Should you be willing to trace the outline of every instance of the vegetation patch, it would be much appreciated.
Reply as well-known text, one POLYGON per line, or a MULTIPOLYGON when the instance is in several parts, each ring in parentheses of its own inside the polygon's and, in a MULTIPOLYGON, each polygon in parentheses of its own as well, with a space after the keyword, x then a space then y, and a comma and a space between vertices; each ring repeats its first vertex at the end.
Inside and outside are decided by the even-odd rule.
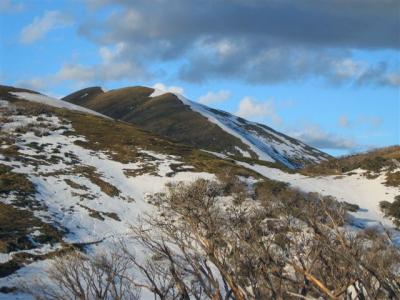
POLYGON ((62 233, 57 229, 51 225, 43 222, 43 221, 33 215, 31 211, 20 209, 8 204, 0 203, 0 252, 7 253, 20 250, 27 250, 35 248, 37 244, 51 243, 52 244, 61 241, 62 233), (36 230, 40 232, 40 235, 30 236, 36 230))
POLYGON ((104 218, 99 211, 95 210, 81 204, 77 204, 80 206, 88 211, 89 211, 89 216, 96 219, 103 221, 105 220, 104 218))
MULTIPOLYGON (((43 244, 53 244, 62 242, 63 232, 51 225, 46 223, 34 216, 32 212, 27 210, 23 210, 0 202, 0 253, 8 253, 17 251, 34 249, 43 244), (34 230, 36 232, 40 232, 40 234, 33 234, 34 230)), ((33 260, 44 259, 45 257, 29 255, 27 253, 23 254, 20 252, 13 255, 12 259, 4 263, 0 263, 0 278, 7 276, 18 270, 20 268, 25 264, 33 260)))
POLYGON ((384 184, 388 186, 399 187, 400 187, 400 171, 396 171, 398 172, 391 172, 387 173, 386 178, 386 180, 384 184))
POLYGON ((268 179, 255 183, 255 193, 256 197, 260 199, 262 198, 266 198, 279 195, 289 190, 290 190, 289 185, 288 183, 287 183, 268 179))
POLYGON ((118 188, 117 188, 113 185, 105 181, 98 176, 94 175, 90 175, 89 178, 90 181, 94 184, 100 187, 101 191, 111 197, 119 196, 120 192, 118 188))
POLYGON ((76 183, 76 182, 69 179, 64 179, 64 180, 70 187, 74 189, 78 189, 86 191, 90 190, 86 186, 76 183))
POLYGON ((92 183, 98 186, 101 190, 104 193, 111 197, 118 196, 120 195, 120 191, 114 186, 101 178, 100 179, 100 174, 97 173, 95 168, 91 166, 80 165, 78 166, 79 165, 75 166, 73 170, 70 174, 72 173, 73 174, 82 175, 89 179, 92 183))
MULTIPOLYGON (((9 197, 13 197, 13 205, 0 202, 0 253, 8 253, 17 251, 34 249, 43 244, 54 244, 62 241, 63 232, 52 225, 44 222, 33 214, 32 210, 38 207, 34 207, 36 201, 32 198, 35 188, 25 175, 12 172, 12 168, 0 163, 0 196, 5 198, 9 197)), ((17 256, 13 257, 10 261, 0 264, 0 277, 8 276, 20 268, 26 261, 17 256)))
POLYGON ((400 228, 400 195, 399 195, 397 196, 396 196, 394 201, 391 203, 387 201, 381 201, 380 203, 380 207, 385 216, 391 218, 393 222, 399 230, 400 228))
POLYGON ((102 212, 102 214, 108 217, 117 221, 121 221, 121 220, 118 215, 119 214, 117 214, 113 212, 102 212))
POLYGON ((145 163, 141 165, 140 168, 134 169, 124 169, 124 174, 128 177, 134 177, 144 175, 146 174, 154 176, 159 176, 157 172, 159 170, 158 169, 157 165, 145 163))
POLYGON ((22 264, 14 260, 11 260, 0 264, 0 278, 8 276, 12 274, 16 271, 22 267, 22 264))
POLYGON ((77 204, 80 206, 88 211, 89 211, 89 216, 100 220, 103 221, 106 219, 102 216, 106 216, 112 219, 117 221, 121 221, 121 220, 117 214, 113 212, 104 212, 93 209, 81 204, 77 204))
POLYGON ((193 167, 186 166, 184 163, 173 163, 168 166, 172 169, 172 171, 167 173, 166 176, 169 177, 175 176, 177 173, 182 172, 186 172, 193 171, 193 167))
POLYGON ((342 202, 342 203, 345 209, 350 212, 356 212, 361 208, 356 204, 352 204, 345 201, 342 202))
POLYGON ((301 170, 302 174, 309 176, 340 175, 347 173, 350 175, 354 174, 353 170, 362 169, 366 171, 364 175, 368 178, 371 179, 377 178, 381 172, 385 172, 387 176, 386 184, 392 186, 400 186, 400 172, 396 171, 400 165, 400 146, 393 146, 375 150, 364 153, 347 156, 339 158, 333 158, 327 161, 321 162, 320 164, 308 166, 301 170))
POLYGON ((293 174, 296 173, 296 170, 291 169, 282 164, 278 163, 270 162, 253 158, 244 157, 240 156, 229 156, 234 160, 244 162, 249 164, 252 165, 256 164, 257 165, 266 166, 266 167, 279 169, 287 173, 293 174))
POLYGON ((34 187, 31 182, 27 179, 25 175, 15 173, 11 171, 12 169, 4 164, 0 164, 0 194, 7 194, 11 192, 17 192, 21 195, 28 195, 34 193, 34 187))
POLYGON ((110 120, 92 115, 85 115, 65 110, 59 110, 58 112, 62 117, 70 120, 76 135, 85 136, 85 141, 76 142, 83 147, 95 151, 100 151, 106 153, 113 159, 122 163, 141 162, 149 159, 154 160, 156 159, 142 152, 147 150, 166 155, 170 155, 178 157, 186 165, 193 166, 193 172, 207 172, 215 174, 219 174, 224 170, 229 169, 237 175, 248 177, 252 176, 256 178, 261 178, 262 176, 255 172, 237 165, 234 160, 224 159, 217 158, 213 155, 194 148, 169 141, 147 131, 138 128, 130 124, 123 122, 110 120))
MULTIPOLYGON (((35 261, 48 259, 52 259, 56 257, 65 255, 71 252, 71 251, 75 251, 80 249, 79 247, 72 244, 68 244, 62 243, 62 247, 53 251, 49 252, 45 254, 35 254, 24 252, 20 252, 13 254, 12 259, 4 263, 0 264, 0 278, 8 276, 12 274, 27 264, 35 261)), ((11 293, 19 290, 15 287, 0 287, 0 293, 11 293)))
MULTIPOLYGON (((16 108, 18 114, 33 116, 50 116, 56 114, 61 120, 67 120, 68 124, 72 126, 74 130, 69 133, 75 136, 81 136, 86 137, 84 141, 76 141, 75 143, 80 146, 98 152, 102 152, 108 154, 112 159, 122 163, 139 162, 145 161, 149 159, 156 160, 153 156, 149 158, 142 150, 149 150, 160 154, 176 156, 184 163, 194 167, 193 172, 207 172, 216 174, 220 173, 225 169, 230 169, 238 175, 245 176, 252 176, 256 178, 263 177, 256 172, 248 170, 243 167, 236 165, 233 160, 224 160, 192 147, 166 140, 158 135, 136 127, 133 125, 125 122, 112 120, 92 115, 79 112, 56 108, 41 104, 17 99, 9 94, 8 91, 13 91, 13 88, 7 87, 0 90, 0 96, 4 95, 4 99, 9 100, 16 108)), ((0 149, 0 152, 6 157, 17 159, 22 162, 26 161, 30 163, 42 164, 47 163, 47 158, 42 158, 38 157, 34 158, 19 154, 17 146, 12 146, 6 149, 0 149)), ((57 162, 57 156, 54 156, 53 163, 57 162)), ((68 136, 68 131, 63 133, 68 136)))

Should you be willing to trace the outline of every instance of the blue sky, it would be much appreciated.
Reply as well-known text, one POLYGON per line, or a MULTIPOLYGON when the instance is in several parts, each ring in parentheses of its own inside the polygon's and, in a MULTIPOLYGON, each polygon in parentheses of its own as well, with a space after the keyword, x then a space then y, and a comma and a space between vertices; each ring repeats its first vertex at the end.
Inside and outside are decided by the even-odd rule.
POLYGON ((295 5, 291 1, 224 0, 145 0, 130 1, 118 0, 32 0, 22 1, 0 0, 0 83, 29 88, 58 97, 87 86, 99 85, 108 89, 136 85, 155 86, 180 92, 190 99, 266 124, 334 155, 338 155, 400 143, 400 62, 399 58, 400 38, 400 1, 297 1, 295 5))

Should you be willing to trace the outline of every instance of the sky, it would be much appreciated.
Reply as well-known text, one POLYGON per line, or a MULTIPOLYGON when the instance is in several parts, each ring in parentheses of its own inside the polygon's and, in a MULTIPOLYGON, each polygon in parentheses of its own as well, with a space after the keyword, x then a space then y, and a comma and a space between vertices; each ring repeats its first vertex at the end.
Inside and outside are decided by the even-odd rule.
POLYGON ((101 86, 106 89, 142 85, 181 93, 192 100, 265 124, 333 155, 345 155, 374 148, 400 144, 400 0, 336 0, 326 1, 296 0, 28 0, 22 1, 0 0, 0 84, 29 88, 59 98, 79 89, 90 86, 101 86))

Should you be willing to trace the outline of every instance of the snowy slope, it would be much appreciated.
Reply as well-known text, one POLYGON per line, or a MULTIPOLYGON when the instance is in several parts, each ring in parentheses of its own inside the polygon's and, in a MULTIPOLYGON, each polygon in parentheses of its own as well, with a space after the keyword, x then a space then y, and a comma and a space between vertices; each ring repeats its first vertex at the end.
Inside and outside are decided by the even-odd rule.
MULTIPOLYGON (((280 163, 290 168, 298 168, 310 163, 316 163, 325 160, 329 157, 320 151, 312 148, 299 141, 279 133, 264 125, 248 121, 225 112, 212 109, 204 105, 191 101, 179 94, 175 94, 184 104, 189 106, 194 111, 199 113, 205 117, 211 122, 217 125, 226 132, 231 135, 238 138, 254 152, 260 160, 280 163)), ((156 97, 164 94, 166 92, 155 89, 149 97, 156 97)), ((237 150, 245 157, 251 157, 247 150, 237 147, 237 150)))
POLYGON ((316 192, 325 196, 333 196, 338 200, 358 205, 361 209, 350 214, 355 218, 350 222, 358 228, 382 226, 394 232, 395 242, 400 245, 400 232, 393 229, 394 225, 389 219, 385 218, 379 207, 379 202, 384 201, 393 202, 395 196, 400 195, 400 188, 396 187, 391 187, 384 185, 386 179, 384 174, 374 179, 368 179, 364 174, 366 170, 356 170, 342 176, 328 176, 310 177, 299 174, 289 174, 280 170, 258 165, 252 165, 241 162, 237 163, 243 166, 251 169, 268 178, 288 183, 292 186, 306 192, 316 192))
MULTIPOLYGON (((154 207, 147 202, 147 195, 163 191, 166 183, 180 181, 189 182, 198 178, 215 179, 215 175, 202 172, 190 172, 191 166, 180 166, 188 171, 175 173, 171 166, 182 163, 179 157, 162 154, 147 150, 139 150, 134 162, 122 163, 111 158, 108 153, 96 152, 81 146, 80 143, 85 142, 85 137, 74 134, 74 128, 68 120, 48 113, 35 116, 25 115, 14 115, 14 105, 8 101, 0 100, 0 118, 5 117, 0 125, 0 149, 15 147, 22 159, 11 158, 0 154, 0 164, 11 167, 13 172, 26 175, 34 185, 36 190, 35 199, 44 209, 34 210, 34 215, 46 222, 55 224, 66 232, 62 242, 67 244, 76 243, 88 243, 99 242, 96 246, 97 251, 110 249, 119 239, 123 238, 131 232, 131 227, 143 214, 152 212, 154 207), (143 168, 150 168, 155 171, 151 173, 142 173, 143 168), (111 193, 103 186, 110 187, 118 192, 111 193), (140 173, 131 176, 136 170, 140 173)), ((25 280, 33 279, 48 266, 49 261, 37 261, 6 277, 0 278, 0 286, 17 286, 21 277, 25 280)), ((61 101, 39 95, 28 93, 14 93, 15 96, 31 101, 88 113, 92 112, 61 101)), ((62 248, 60 244, 51 245, 46 244, 30 250, 20 250, 8 253, 0 253, 0 264, 7 263, 20 253, 46 254, 62 248)), ((0 299, 30 299, 30 297, 20 294, 4 294, 0 293, 0 299)), ((13 205, 17 199, 12 195, 0 195, 0 202, 13 205)))
POLYGON ((108 118, 108 117, 105 116, 99 113, 89 109, 61 100, 56 99, 51 97, 40 94, 27 92, 10 92, 10 93, 18 98, 38 103, 49 105, 58 108, 65 108, 71 110, 78 111, 91 114, 108 118))

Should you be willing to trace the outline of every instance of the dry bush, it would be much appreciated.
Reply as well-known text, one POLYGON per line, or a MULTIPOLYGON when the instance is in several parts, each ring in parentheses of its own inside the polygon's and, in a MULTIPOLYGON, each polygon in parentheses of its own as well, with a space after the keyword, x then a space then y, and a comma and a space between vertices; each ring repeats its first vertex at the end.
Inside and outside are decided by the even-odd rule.
POLYGON ((397 299, 400 294, 400 279, 398 273, 400 258, 399 251, 387 236, 372 231, 348 232, 341 227, 346 223, 347 213, 343 205, 329 197, 322 198, 315 194, 306 194, 287 188, 262 201, 244 202, 237 204, 233 202, 227 207, 220 204, 226 188, 219 183, 199 180, 190 185, 178 184, 170 185, 168 193, 156 195, 153 200, 160 208, 160 218, 147 218, 142 226, 134 227, 135 236, 145 249, 154 255, 143 264, 131 256, 135 265, 147 279, 143 285, 163 299, 343 299, 397 299))
MULTIPOLYGON (((140 287, 153 293, 155 299, 211 299, 215 300, 288 299, 400 299, 400 251, 393 244, 389 235, 370 230, 356 232, 345 229, 347 213, 344 205, 329 197, 322 197, 317 194, 306 194, 272 182, 266 184, 275 188, 263 197, 258 193, 258 200, 246 197, 240 201, 225 196, 231 188, 242 191, 247 189, 237 187, 238 181, 227 180, 229 186, 222 183, 200 179, 191 184, 178 183, 169 185, 167 193, 154 194, 151 201, 158 209, 158 213, 143 218, 141 224, 133 227, 134 237, 147 258, 141 259, 130 246, 122 245, 123 255, 115 257, 110 261, 102 259, 100 264, 80 255, 56 262, 50 277, 65 295, 74 295, 79 299, 87 299, 96 294, 98 289, 90 290, 90 296, 75 288, 81 286, 101 286, 105 277, 115 278, 112 285, 119 284, 125 294, 140 287), (129 267, 136 274, 135 278, 126 275, 129 267)), ((43 287, 47 299, 71 299, 67 297, 56 298, 43 287)), ((131 299, 121 295, 112 299, 131 299)))
POLYGON ((133 284, 132 279, 128 272, 132 267, 129 260, 122 254, 114 251, 110 254, 101 254, 90 257, 84 255, 78 252, 74 252, 63 256, 56 258, 47 273, 48 280, 38 279, 32 284, 25 285, 24 290, 35 296, 36 299, 68 300, 94 300, 135 300, 140 299, 140 290, 133 284))
POLYGON ((387 201, 381 201, 380 203, 380 207, 385 216, 391 218, 394 224, 400 229, 400 195, 398 195, 398 197, 397 195, 392 203, 391 203, 387 201))

